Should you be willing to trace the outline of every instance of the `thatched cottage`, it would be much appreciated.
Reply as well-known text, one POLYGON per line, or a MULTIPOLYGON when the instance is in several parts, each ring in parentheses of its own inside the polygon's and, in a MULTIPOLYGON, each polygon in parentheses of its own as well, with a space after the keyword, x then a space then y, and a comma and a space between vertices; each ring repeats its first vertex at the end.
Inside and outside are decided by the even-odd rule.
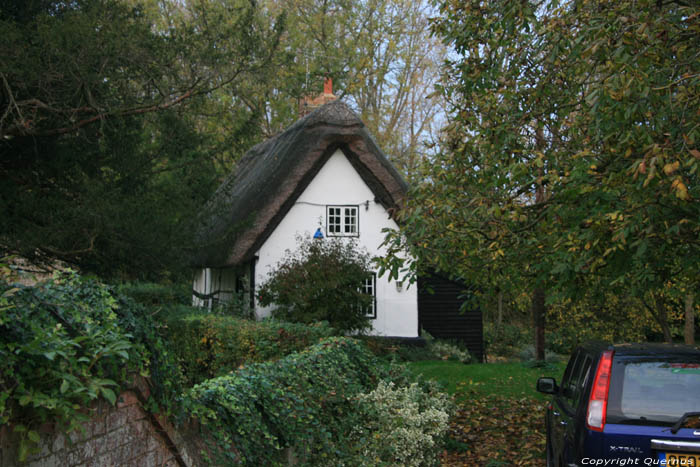
MULTIPOLYGON (((321 104, 280 134, 252 148, 241 160, 236 170, 219 188, 208 206, 195 260, 194 300, 197 305, 209 306, 217 301, 228 301, 237 292, 245 291, 257 317, 268 316, 269 310, 257 306, 255 291, 288 249, 294 249, 296 235, 351 236, 372 255, 382 255, 383 228, 399 228, 393 217, 407 191, 406 183, 377 145, 361 120, 345 103, 334 99, 328 86, 322 99, 306 103, 321 104)), ((373 333, 377 335, 412 338, 420 335, 419 325, 444 322, 440 314, 449 307, 455 317, 462 286, 440 279, 430 284, 439 294, 419 293, 419 286, 408 287, 375 274, 365 285, 367 292, 376 296, 372 317, 373 333), (419 324, 419 299, 425 312, 419 324)), ((478 333, 476 353, 481 354, 481 315, 449 322, 448 329, 458 332, 465 326, 478 333)))

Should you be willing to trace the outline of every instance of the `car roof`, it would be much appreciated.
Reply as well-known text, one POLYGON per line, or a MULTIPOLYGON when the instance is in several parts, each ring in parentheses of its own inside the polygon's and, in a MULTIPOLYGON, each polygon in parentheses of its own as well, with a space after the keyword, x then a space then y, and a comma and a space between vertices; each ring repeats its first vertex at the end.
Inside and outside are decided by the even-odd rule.
POLYGON ((700 348, 688 345, 680 344, 658 343, 626 343, 612 344, 600 341, 590 341, 580 346, 586 351, 596 354, 605 350, 614 350, 617 356, 657 356, 672 355, 695 355, 700 356, 700 348))
POLYGON ((627 344, 617 344, 610 347, 615 351, 616 355, 641 356, 666 355, 700 355, 700 349, 689 345, 661 343, 631 343, 627 344))

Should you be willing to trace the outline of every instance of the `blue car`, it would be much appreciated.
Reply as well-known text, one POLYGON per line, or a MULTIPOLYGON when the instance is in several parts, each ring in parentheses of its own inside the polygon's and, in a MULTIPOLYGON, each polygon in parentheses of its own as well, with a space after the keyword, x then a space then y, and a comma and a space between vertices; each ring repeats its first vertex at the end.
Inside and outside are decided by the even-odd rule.
POLYGON ((537 391, 554 396, 546 411, 546 446, 547 466, 626 466, 635 465, 658 466, 700 466, 700 350, 690 346, 663 344, 631 344, 611 345, 600 343, 590 343, 575 349, 567 366, 560 386, 553 378, 540 378, 537 383, 537 391))

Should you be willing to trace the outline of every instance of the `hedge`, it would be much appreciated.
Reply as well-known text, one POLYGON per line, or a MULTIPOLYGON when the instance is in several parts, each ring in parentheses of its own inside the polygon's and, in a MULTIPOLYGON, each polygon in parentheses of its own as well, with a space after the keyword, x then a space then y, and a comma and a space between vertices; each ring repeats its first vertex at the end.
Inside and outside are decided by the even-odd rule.
POLYGON ((278 359, 293 352, 301 350, 335 333, 326 323, 308 324, 287 323, 271 320, 258 322, 228 315, 213 313, 201 308, 187 307, 179 307, 163 311, 159 315, 164 323, 163 332, 172 350, 176 355, 190 386, 208 379, 226 374, 244 364, 278 359))
POLYGON ((324 464, 323 458, 329 461, 338 458, 356 422, 352 402, 357 395, 371 391, 386 374, 385 367, 358 341, 348 338, 329 338, 301 352, 290 355, 278 361, 248 365, 234 374, 209 380, 193 388, 186 394, 184 403, 189 409, 189 414, 199 420, 216 441, 213 451, 216 458, 211 460, 214 464, 272 465, 286 463, 290 454, 286 449, 293 449, 294 456, 301 465, 324 464))
POLYGON ((138 303, 150 307, 165 306, 170 305, 191 303, 192 297, 191 284, 162 284, 137 281, 119 284, 115 287, 117 292, 121 295, 129 297, 138 303))

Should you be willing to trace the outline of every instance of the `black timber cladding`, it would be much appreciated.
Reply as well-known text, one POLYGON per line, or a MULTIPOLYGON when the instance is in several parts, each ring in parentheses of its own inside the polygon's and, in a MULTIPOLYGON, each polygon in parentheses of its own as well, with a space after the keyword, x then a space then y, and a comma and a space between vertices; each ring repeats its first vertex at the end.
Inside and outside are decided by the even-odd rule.
POLYGON ((474 308, 461 311, 461 307, 464 301, 465 285, 434 274, 418 277, 418 298, 419 328, 423 329, 436 338, 462 341, 473 356, 483 363, 483 331, 482 314, 479 309, 474 308))

